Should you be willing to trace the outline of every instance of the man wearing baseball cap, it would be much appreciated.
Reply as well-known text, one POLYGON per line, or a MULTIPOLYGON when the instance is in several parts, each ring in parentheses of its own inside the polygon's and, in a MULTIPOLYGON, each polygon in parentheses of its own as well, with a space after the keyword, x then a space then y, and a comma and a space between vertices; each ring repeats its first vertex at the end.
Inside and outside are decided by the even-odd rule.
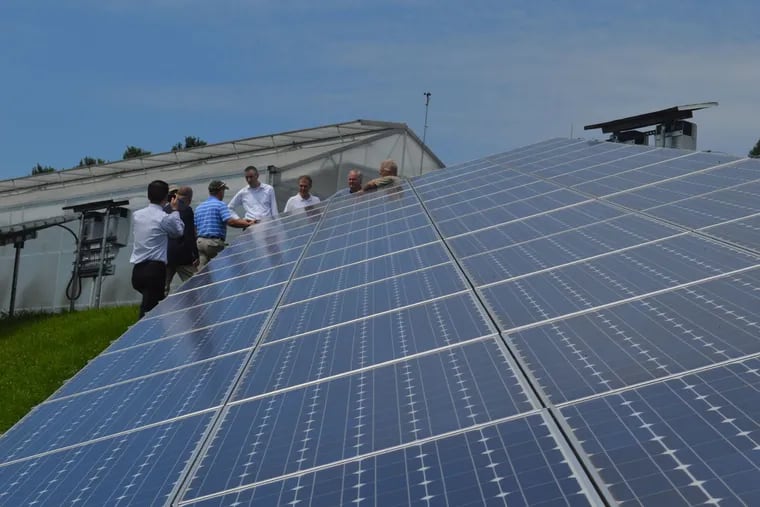
POLYGON ((229 187, 221 180, 212 180, 208 186, 209 198, 198 206, 195 211, 195 221, 197 232, 197 243, 199 258, 198 271, 220 252, 224 249, 226 236, 226 227, 244 228, 254 223, 254 220, 247 219, 233 218, 227 206, 223 201, 225 191, 229 187))

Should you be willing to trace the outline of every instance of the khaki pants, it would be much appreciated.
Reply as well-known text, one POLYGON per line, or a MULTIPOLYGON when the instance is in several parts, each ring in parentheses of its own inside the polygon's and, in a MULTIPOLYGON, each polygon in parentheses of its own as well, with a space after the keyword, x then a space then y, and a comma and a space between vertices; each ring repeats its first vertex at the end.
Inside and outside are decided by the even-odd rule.
POLYGON ((167 265, 166 270, 166 276, 165 293, 168 295, 170 291, 171 282, 175 274, 178 274, 182 282, 186 281, 193 276, 196 272, 195 266, 191 265, 187 265, 177 266, 167 265))
POLYGON ((199 237, 197 240, 197 244, 199 256, 199 262, 198 269, 199 271, 212 259, 220 252, 224 249, 225 245, 224 240, 220 239, 199 237))

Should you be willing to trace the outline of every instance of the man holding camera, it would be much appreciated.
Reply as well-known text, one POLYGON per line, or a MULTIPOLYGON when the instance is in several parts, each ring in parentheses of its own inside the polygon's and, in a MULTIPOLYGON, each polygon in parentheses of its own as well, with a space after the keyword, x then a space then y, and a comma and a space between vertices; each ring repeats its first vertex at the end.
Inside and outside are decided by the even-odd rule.
MULTIPOLYGON (((184 226, 184 234, 178 238, 169 238, 167 253, 167 265, 165 295, 169 294, 171 283, 175 274, 179 275, 180 279, 184 282, 195 274, 199 260, 195 231, 194 213, 191 205, 194 190, 188 186, 170 188, 169 197, 170 201, 176 194, 179 214, 184 226)), ((171 208, 168 204, 164 211, 171 212, 171 208)))

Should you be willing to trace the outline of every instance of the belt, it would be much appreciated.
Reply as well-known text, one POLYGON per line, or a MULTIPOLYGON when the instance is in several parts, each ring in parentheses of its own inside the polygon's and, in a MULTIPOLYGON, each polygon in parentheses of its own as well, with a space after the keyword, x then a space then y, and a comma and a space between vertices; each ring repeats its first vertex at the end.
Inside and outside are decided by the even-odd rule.
POLYGON ((212 239, 221 240, 225 240, 225 238, 223 237, 215 237, 203 236, 199 236, 199 239, 212 239))

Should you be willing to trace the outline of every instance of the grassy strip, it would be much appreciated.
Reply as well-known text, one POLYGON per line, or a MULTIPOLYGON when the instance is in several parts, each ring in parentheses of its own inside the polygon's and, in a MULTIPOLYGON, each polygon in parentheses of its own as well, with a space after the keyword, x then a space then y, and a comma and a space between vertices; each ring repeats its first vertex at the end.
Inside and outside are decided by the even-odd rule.
POLYGON ((60 387, 62 383, 76 373, 138 319, 138 311, 136 306, 126 306, 57 314, 26 313, 10 318, 0 319, 0 432, 5 431, 35 406, 47 398, 60 387))

